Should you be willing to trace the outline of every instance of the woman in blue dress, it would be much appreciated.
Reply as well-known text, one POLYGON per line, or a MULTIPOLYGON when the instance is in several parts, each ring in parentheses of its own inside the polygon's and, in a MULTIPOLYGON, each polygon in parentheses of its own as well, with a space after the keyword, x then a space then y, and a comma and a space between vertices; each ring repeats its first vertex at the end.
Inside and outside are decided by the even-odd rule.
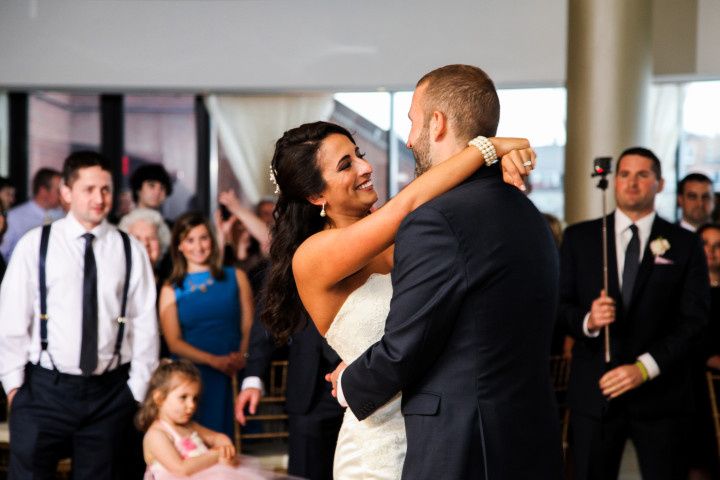
POLYGON ((201 373, 203 390, 198 408, 194 418, 200 424, 210 429, 222 432, 233 438, 233 400, 231 378, 244 367, 253 315, 253 294, 247 277, 243 271, 232 267, 222 267, 220 251, 208 220, 200 213, 190 212, 177 219, 173 229, 171 249, 173 260, 173 270, 168 281, 161 289, 159 304, 160 323, 170 351, 176 356, 189 359, 197 365, 201 373))

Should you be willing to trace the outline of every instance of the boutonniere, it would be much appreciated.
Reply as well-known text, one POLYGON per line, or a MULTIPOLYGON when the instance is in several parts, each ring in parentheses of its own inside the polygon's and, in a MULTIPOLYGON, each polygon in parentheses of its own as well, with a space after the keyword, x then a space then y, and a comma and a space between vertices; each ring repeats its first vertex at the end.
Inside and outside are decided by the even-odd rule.
POLYGON ((661 236, 659 236, 650 243, 650 249, 655 258, 655 264, 669 264, 673 263, 672 261, 662 257, 671 247, 669 241, 661 236))

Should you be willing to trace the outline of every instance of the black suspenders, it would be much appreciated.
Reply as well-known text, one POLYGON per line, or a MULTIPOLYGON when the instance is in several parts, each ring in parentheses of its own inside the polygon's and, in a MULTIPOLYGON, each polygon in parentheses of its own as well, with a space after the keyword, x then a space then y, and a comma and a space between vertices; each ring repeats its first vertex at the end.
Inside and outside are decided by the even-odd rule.
MULTIPOLYGON (((47 352, 54 370, 58 371, 53 360, 48 350, 47 323, 49 318, 47 312, 46 262, 50 231, 52 224, 47 224, 42 227, 40 243, 39 262, 40 328, 40 336, 41 350, 38 365, 43 352, 47 352)), ((126 314, 127 299, 129 290, 132 263, 130 239, 126 232, 119 230, 118 231, 122 239, 125 256, 126 269, 120 315, 117 319, 118 323, 118 329, 113 356, 104 372, 108 371, 116 358, 118 366, 120 362, 120 351, 124 335, 125 324, 127 323, 126 314)))

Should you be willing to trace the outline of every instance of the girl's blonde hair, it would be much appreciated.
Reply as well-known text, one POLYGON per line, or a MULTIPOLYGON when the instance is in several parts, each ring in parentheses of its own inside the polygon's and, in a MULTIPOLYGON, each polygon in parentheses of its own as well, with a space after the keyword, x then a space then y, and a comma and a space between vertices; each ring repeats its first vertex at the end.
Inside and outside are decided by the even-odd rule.
POLYGON ((155 391, 160 392, 162 398, 165 399, 174 386, 173 376, 177 375, 188 381, 195 382, 201 385, 201 380, 200 373, 196 366, 188 360, 184 359, 175 360, 167 359, 162 359, 159 365, 151 377, 146 395, 135 418, 135 423, 138 429, 142 431, 147 431, 148 429, 157 418, 159 413, 159 406, 155 400, 155 391))

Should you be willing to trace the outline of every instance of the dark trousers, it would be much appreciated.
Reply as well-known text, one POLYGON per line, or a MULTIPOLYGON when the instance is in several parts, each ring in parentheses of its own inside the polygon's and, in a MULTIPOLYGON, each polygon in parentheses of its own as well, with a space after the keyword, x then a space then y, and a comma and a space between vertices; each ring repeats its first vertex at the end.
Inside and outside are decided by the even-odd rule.
POLYGON ((575 479, 580 480, 588 479, 597 480, 617 480, 623 452, 627 439, 632 440, 636 450, 642 478, 657 480, 687 479, 688 471, 687 430, 688 418, 679 416, 651 419, 643 419, 633 418, 626 413, 618 412, 601 420, 573 412, 571 415, 572 451, 574 461, 575 479))
POLYGON ((338 436, 343 416, 343 411, 339 406, 336 399, 331 396, 329 390, 323 393, 316 405, 307 414, 289 414, 289 458, 288 473, 313 480, 333 480, 332 472, 334 455, 338 436))
POLYGON ((26 369, 26 379, 13 400, 9 422, 11 440, 9 474, 9 480, 40 479, 53 479, 59 459, 72 457, 72 479, 112 479, 117 473, 117 466, 120 458, 119 449, 122 436, 136 409, 136 403, 127 385, 129 366, 125 365, 103 375, 87 377, 63 374, 29 364, 26 369))

